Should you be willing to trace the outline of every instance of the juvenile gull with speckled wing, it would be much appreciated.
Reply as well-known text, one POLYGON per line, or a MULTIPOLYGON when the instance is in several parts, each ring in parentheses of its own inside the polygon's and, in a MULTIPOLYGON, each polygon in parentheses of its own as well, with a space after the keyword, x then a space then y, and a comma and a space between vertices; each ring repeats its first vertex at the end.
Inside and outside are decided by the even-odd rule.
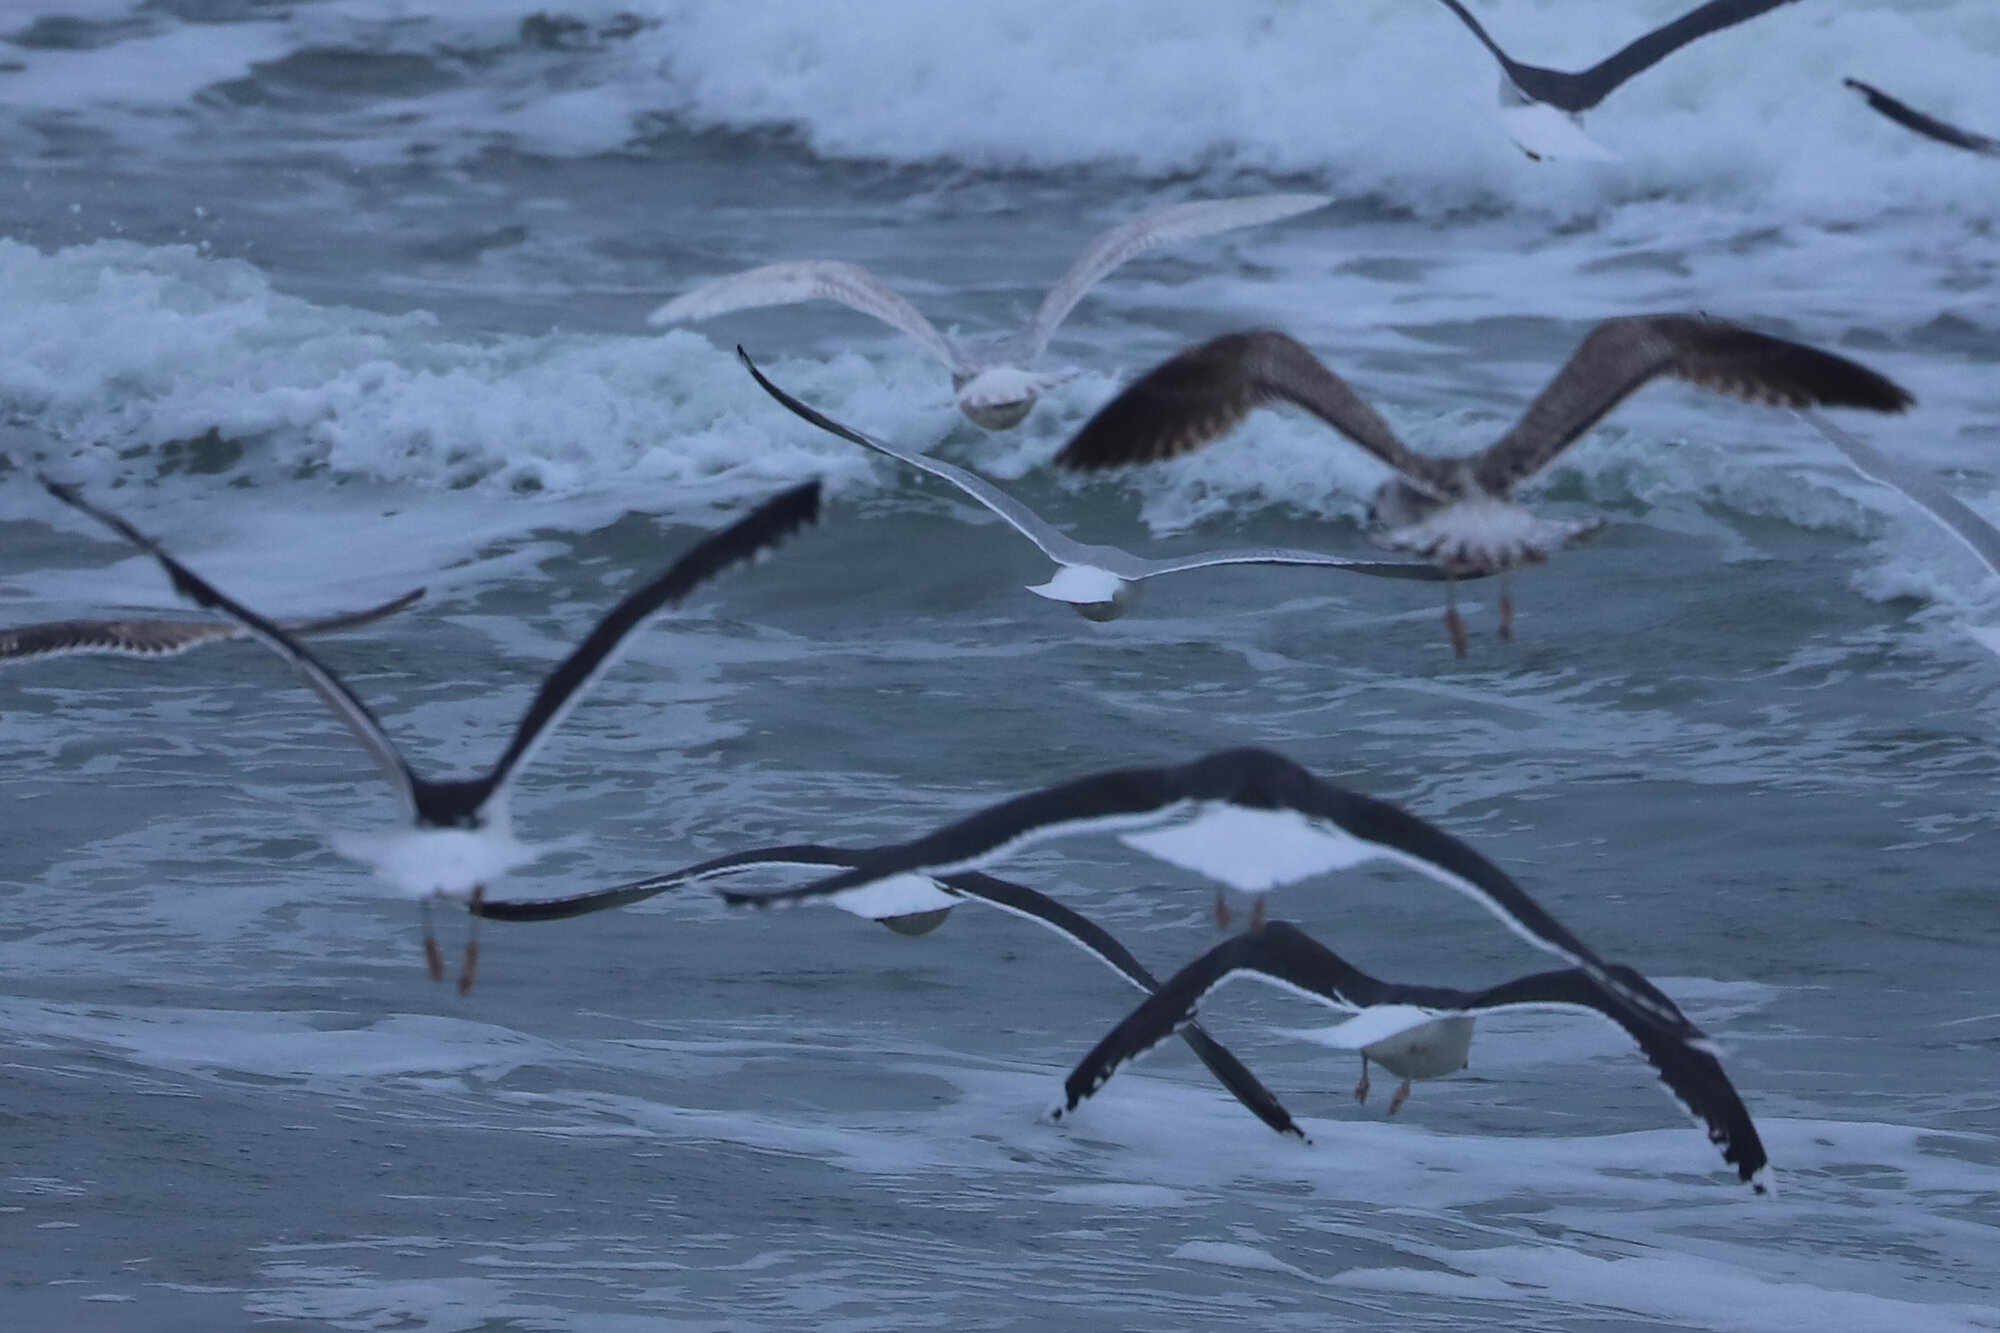
POLYGON ((1039 596, 1068 604, 1086 619, 1102 622, 1117 618, 1129 610, 1141 581, 1161 575, 1208 567, 1244 564, 1314 566, 1379 577, 1433 581, 1450 577, 1433 565, 1416 561, 1375 561, 1281 548, 1236 548, 1165 559, 1142 558, 1116 547, 1078 542, 1055 528, 1016 499, 984 479, 944 461, 887 444, 848 427, 807 406, 772 383, 739 347, 737 354, 761 387, 788 410, 826 431, 944 480, 1001 518, 1061 567, 1049 583, 1028 587, 1039 596))
POLYGON ((1612 159, 1614 155, 1582 133, 1578 123, 1579 114, 1594 107, 1615 89, 1689 43, 1762 14, 1792 0, 1713 0, 1638 38, 1588 70, 1569 72, 1525 64, 1507 55, 1459 0, 1441 0, 1501 64, 1501 123, 1506 132, 1531 158, 1612 159))
MULTIPOLYGON (((1372 506, 1386 546, 1426 557, 1451 577, 1501 572, 1546 560, 1550 551, 1595 531, 1603 520, 1565 521, 1540 518, 1512 500, 1514 486, 1539 472, 1639 387, 1663 375, 1748 401, 1791 407, 1840 406, 1899 413, 1915 401, 1907 391, 1870 369, 1837 355, 1703 315, 1653 314, 1608 319, 1596 325, 1519 420, 1494 446, 1464 458, 1412 451, 1352 389, 1297 340, 1275 330, 1230 334, 1186 350, 1151 370, 1099 411, 1055 456, 1058 466, 1088 470, 1155 461, 1192 452, 1227 434, 1258 408, 1286 401, 1305 409, 1388 465, 1396 474, 1378 490, 1372 506)), ((1458 656, 1467 652, 1466 632, 1454 604, 1445 617, 1458 656)), ((1501 634, 1511 631, 1511 597, 1502 588, 1501 634)))
MULTIPOLYGON (((93 654, 148 658, 170 657, 207 643, 249 638, 251 633, 239 624, 174 620, 71 620, 19 626, 0 630, 0 663, 25 662, 53 656, 93 654)), ((282 626, 289 635, 300 637, 332 633, 365 626, 404 609, 421 599, 426 591, 421 588, 369 609, 282 626)))
POLYGON ((1216 988, 1243 976, 1359 1016, 1316 1038, 1349 1050, 1365 1039, 1398 1056, 1409 1052, 1392 1044, 1427 1030, 1446 1036, 1415 1052, 1408 1077, 1437 1077, 1460 1068, 1471 1037, 1473 1015, 1508 1010, 1582 1010, 1610 1020, 1629 1035, 1653 1065, 1667 1091, 1699 1122, 1744 1182, 1765 1194, 1768 1158, 1752 1120, 1704 1034, 1640 973, 1620 964, 1609 965, 1622 990, 1611 990, 1581 968, 1538 973, 1475 992, 1384 982, 1362 972, 1288 922, 1271 921, 1260 931, 1231 938, 1161 984, 1079 1062, 1065 1083, 1064 1115, 1100 1089, 1120 1067, 1155 1047, 1193 1017, 1194 1007, 1216 988), (1625 994, 1644 994, 1653 1006, 1681 1018, 1678 1027, 1661 1025, 1655 1012, 1638 1010, 1625 994))
POLYGON ((970 420, 988 430, 1008 429, 1024 418, 1042 394, 1073 377, 1075 372, 1034 372, 1026 367, 1045 350, 1055 331, 1091 287, 1123 263, 1148 250, 1219 232, 1279 220, 1329 205, 1332 197, 1313 194, 1270 194, 1176 205, 1149 212, 1096 238, 1048 293, 1027 325, 1008 337, 967 344, 945 335, 893 288, 864 268, 846 261, 798 261, 772 264, 708 282, 657 308, 648 318, 653 325, 702 320, 734 311, 821 299, 832 300, 872 316, 913 337, 951 370, 957 405, 970 420))
MULTIPOLYGON (((539 855, 512 837, 507 801, 518 773, 583 695, 615 661, 622 644, 644 623, 729 568, 753 560, 817 518, 821 486, 817 481, 785 491, 728 527, 700 541, 665 571, 628 594, 600 619, 579 645, 546 676, 500 757, 485 775, 441 782, 417 776, 375 715, 335 673, 284 630, 213 587, 120 516, 85 500, 76 490, 43 477, 43 484, 56 498, 96 520, 154 558, 181 595, 228 618, 288 662, 336 715, 387 776, 399 799, 406 825, 385 833, 336 837, 336 850, 366 862, 424 910, 424 952, 433 979, 442 979, 445 969, 429 916, 434 898, 481 900, 491 879, 539 855)), ((468 942, 458 989, 469 990, 478 969, 477 933, 468 942)))

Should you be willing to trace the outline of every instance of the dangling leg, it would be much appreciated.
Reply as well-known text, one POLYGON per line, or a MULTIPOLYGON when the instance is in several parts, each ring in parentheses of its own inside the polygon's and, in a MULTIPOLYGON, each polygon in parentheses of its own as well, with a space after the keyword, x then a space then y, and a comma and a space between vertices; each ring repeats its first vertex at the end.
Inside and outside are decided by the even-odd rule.
POLYGON ((426 897, 420 901, 424 954, 430 976, 433 981, 443 981, 445 974, 442 953, 435 934, 430 899, 426 897))
POLYGON ((1412 1081, 1406 1078, 1393 1096, 1388 1109, 1390 1115, 1396 1114, 1409 1097, 1412 1087, 1412 1081))
POLYGON ((1369 1059, 1364 1053, 1362 1057, 1362 1071, 1361 1078, 1354 1090, 1354 1097, 1358 1104, 1365 1104, 1371 1087, 1368 1071, 1369 1065, 1369 1059))
POLYGON ((1500 575, 1501 580, 1499 633, 1502 640, 1511 641, 1511 631, 1513 615, 1513 606, 1511 598, 1511 570, 1505 570, 1500 575))
POLYGON ((1214 912, 1216 923, 1219 930, 1227 930, 1232 920, 1232 911, 1227 901, 1223 890, 1218 889, 1215 899, 1214 912))
POLYGON ((484 899, 485 887, 483 883, 474 886, 469 899, 469 905, 472 910, 463 965, 457 988, 461 995, 469 993, 475 982, 479 961, 479 929, 481 918, 477 911, 484 899))
POLYGON ((1265 923, 1266 915, 1266 897, 1260 893, 1255 899, 1249 929, 1253 933, 1262 929, 1265 923))
POLYGON ((1447 578, 1446 582, 1447 588, 1447 608, 1444 620, 1454 648, 1455 656, 1462 659, 1468 655, 1469 645, 1468 636, 1465 624, 1456 606, 1455 580, 1447 578))

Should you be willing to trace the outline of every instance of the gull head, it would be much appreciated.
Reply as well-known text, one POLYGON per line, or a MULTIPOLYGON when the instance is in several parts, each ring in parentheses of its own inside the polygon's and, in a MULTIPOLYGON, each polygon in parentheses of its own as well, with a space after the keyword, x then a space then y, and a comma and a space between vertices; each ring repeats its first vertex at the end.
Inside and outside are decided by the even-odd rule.
POLYGON ((1029 413, 1041 395, 1073 378, 1076 372, 1050 374, 1032 372, 1015 365, 995 364, 971 373, 954 375, 954 399, 964 415, 981 428, 992 431, 1008 429, 1020 423, 1029 413))
POLYGON ((1097 623, 1112 620, 1124 615, 1136 600, 1138 586, 1102 568, 1083 565, 1064 565, 1047 584, 1029 586, 1028 590, 1047 599, 1068 603, 1080 615, 1097 623))

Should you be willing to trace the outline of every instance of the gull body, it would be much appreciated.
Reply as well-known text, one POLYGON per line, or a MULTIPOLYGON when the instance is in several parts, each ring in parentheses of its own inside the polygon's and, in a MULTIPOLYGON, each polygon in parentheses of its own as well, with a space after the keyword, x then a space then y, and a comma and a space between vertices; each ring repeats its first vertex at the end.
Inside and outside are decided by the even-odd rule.
MULTIPOLYGON (((121 517, 85 500, 74 489, 43 479, 49 493, 108 527, 156 560, 183 596, 226 617, 289 662, 374 759, 398 795, 406 823, 390 831, 336 836, 335 849, 369 864, 398 891, 425 906, 425 956, 434 978, 443 977, 442 957, 430 927, 429 905, 438 898, 480 900, 492 879, 535 858, 540 853, 512 838, 507 800, 518 772, 591 685, 609 668, 629 633, 727 568, 754 558, 818 516, 819 483, 813 482, 781 494, 736 523, 698 543, 668 569, 619 601, 543 682, 493 769, 479 778, 439 781, 419 777, 374 714, 340 678, 286 631, 214 588, 121 517)), ((459 989, 469 989, 477 970, 477 935, 468 944, 459 989)))
POLYGON ((911 336, 950 369, 956 403, 967 418, 988 431, 1018 425, 1041 395, 1074 377, 1075 371, 1041 372, 1027 368, 1046 348, 1055 331, 1091 287, 1124 262, 1148 250, 1219 232, 1280 220, 1331 204, 1331 196, 1308 194, 1269 194, 1175 205, 1153 211, 1097 237, 1050 290, 1024 327, 1007 337, 979 342, 961 342, 943 333, 888 284, 860 266, 843 261, 815 260, 772 264, 708 282, 657 308, 648 318, 656 326, 703 320, 738 310, 826 298, 872 316, 911 336))
POLYGON ((1398 1035, 1417 1047, 1404 1078, 1435 1078, 1462 1066, 1474 1015, 1520 1009, 1586 1011, 1619 1025, 1653 1065, 1667 1091, 1701 1124, 1744 1183, 1766 1193, 1768 1159, 1755 1126, 1705 1034, 1685 1018, 1671 1000, 1633 969, 1613 963, 1604 978, 1580 968, 1534 974, 1476 992, 1386 982, 1367 975, 1290 923, 1273 921, 1258 932, 1232 937, 1161 984, 1082 1059, 1065 1082, 1065 1102, 1058 1114, 1072 1112, 1106 1083, 1120 1067, 1167 1039, 1207 996, 1230 981, 1246 977, 1356 1015, 1350 1037, 1326 1042, 1348 1048, 1366 1039, 1393 1053, 1398 1035))
POLYGON ((1615 160, 1617 156, 1582 132, 1580 114, 1596 106, 1615 89, 1689 43, 1762 14, 1792 0, 1712 0, 1632 42, 1589 69, 1572 73, 1521 63, 1502 50, 1460 0, 1441 0, 1501 65, 1500 98, 1502 127, 1528 156, 1537 160, 1615 160))
POLYGON ((1364 560, 1285 548, 1236 548, 1165 559, 1148 559, 1115 547, 1080 542, 1061 532, 1012 496, 977 475, 930 456, 890 445, 846 426, 809 407, 773 384, 739 347, 739 356, 759 385, 788 410, 824 430, 945 481, 1005 521, 1060 566, 1052 580, 1027 590, 1050 600, 1066 603, 1087 619, 1101 622, 1115 619, 1131 608, 1142 580, 1181 571, 1227 565, 1256 564, 1314 566, 1379 577, 1436 581, 1447 576, 1430 564, 1410 560, 1392 561, 1364 560))
MULTIPOLYGON (((1592 328, 1568 361, 1497 443, 1465 458, 1412 450, 1352 388, 1298 341, 1276 330, 1229 334, 1180 353, 1147 372, 1087 421, 1055 457, 1058 467, 1093 470, 1167 459, 1202 448, 1227 434, 1258 408, 1284 402, 1303 408, 1386 465, 1393 475, 1377 490, 1372 507, 1385 546, 1425 558, 1451 579, 1509 571, 1546 560, 1551 551, 1596 532, 1602 520, 1556 520, 1537 515, 1513 500, 1515 486, 1542 471, 1626 398, 1656 377, 1669 376, 1740 399, 1796 408, 1825 405, 1900 413, 1915 400, 1898 385, 1849 359, 1704 315, 1654 314, 1604 320, 1592 328)), ((1465 628, 1453 606, 1445 618, 1458 656, 1467 651, 1465 628)), ((1501 633, 1511 633, 1511 597, 1502 589, 1501 633)))
POLYGON ((1468 845, 1393 805, 1325 782, 1279 754, 1254 748, 1222 751, 1180 766, 1106 771, 1000 802, 910 841, 856 851, 854 868, 797 888, 765 893, 721 889, 721 896, 731 904, 761 906, 790 904, 843 893, 904 874, 940 876, 983 867, 1038 841, 1107 832, 1148 855, 1204 876, 1230 889, 1258 897, 1286 884, 1375 860, 1392 860, 1472 899, 1532 946, 1557 955, 1670 1028, 1686 1024, 1679 1012, 1644 990, 1627 993, 1611 966, 1545 910, 1513 880, 1468 845))

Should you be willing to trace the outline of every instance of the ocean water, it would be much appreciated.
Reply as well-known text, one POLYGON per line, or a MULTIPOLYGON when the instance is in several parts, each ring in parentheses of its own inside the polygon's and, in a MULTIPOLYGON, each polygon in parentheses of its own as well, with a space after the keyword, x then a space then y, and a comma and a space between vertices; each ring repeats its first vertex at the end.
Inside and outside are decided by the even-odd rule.
MULTIPOLYGON (((1047 932, 971 904, 916 940, 825 909, 738 914, 695 892, 571 923, 487 926, 481 983, 463 999, 423 975, 415 912, 326 844, 392 809, 364 755, 268 652, 232 643, 160 663, 71 658, 0 671, 0 1313, 10 1329, 1180 1329, 2000 1329, 2000 894, 1992 870, 2000 786, 2000 585, 1947 536, 1788 415, 1663 384, 1643 390, 1536 484, 1539 509, 1611 520, 1599 539, 1517 579, 1514 641, 1497 639, 1494 589, 1465 589, 1472 654, 1452 658, 1435 588, 1286 569, 1216 569, 1161 581, 1124 620, 1094 625, 1023 591, 1048 565, 984 511, 788 417, 736 365, 739 341, 785 386, 852 425, 986 471, 1076 534, 1158 552, 1255 541, 1371 553, 1364 506, 1382 470, 1295 412, 1267 412, 1195 458, 1105 478, 1060 477, 1046 459, 1127 378, 1196 338, 1271 325, 1311 343, 1420 448, 1476 449, 1502 430, 1595 319, 1699 309, 1854 355, 1912 388, 1912 414, 1842 422, 2000 521, 2000 172, 1877 118, 1838 82, 1851 74, 1970 128, 2000 134, 2000 11, 1987 0, 1805 0, 1696 45, 1622 89, 1586 120, 1612 163, 1532 164, 1497 129, 1492 62, 1442 7, 1415 0, 1077 1, 513 1, 5 0, 0 13, 0 569, 5 624, 174 606, 163 579, 33 486, 35 465, 85 486, 254 607, 306 616, 428 587, 421 607, 323 648, 427 772, 488 764, 541 675, 632 581, 782 485, 825 477, 825 522, 645 632, 520 783, 515 824, 549 853, 495 892, 551 897, 767 842, 897 840, 994 799, 1095 770, 1257 743, 1429 818, 1495 859, 1586 941, 1658 979, 1716 1038, 1770 1149, 1779 1192, 1752 1198, 1611 1027, 1555 1015, 1483 1022, 1468 1072, 1357 1108, 1352 1057, 1284 1036, 1318 1011, 1232 986, 1204 1016, 1308 1125, 1312 1147, 1277 1139, 1167 1047, 1057 1125, 1045 1117, 1067 1069, 1137 997, 1047 932), (663 333, 644 315, 699 280, 782 258, 846 258, 876 268, 947 329, 1007 331, 1092 235, 1162 203, 1268 190, 1325 190, 1332 208, 1135 260, 1082 302, 1043 361, 1080 371, 1014 431, 987 436, 956 416, 944 372, 902 337, 830 304, 753 312, 663 333)), ((1273 907, 1381 976, 1471 987, 1549 965, 1468 903, 1399 869, 1369 867, 1280 892, 1273 907)), ((1107 841, 1075 841, 1000 868, 1095 917, 1161 970, 1211 946, 1210 889, 1107 841)), ((1486 0, 1476 12, 1517 57, 1575 68, 1686 8, 1684 0, 1486 0)))

